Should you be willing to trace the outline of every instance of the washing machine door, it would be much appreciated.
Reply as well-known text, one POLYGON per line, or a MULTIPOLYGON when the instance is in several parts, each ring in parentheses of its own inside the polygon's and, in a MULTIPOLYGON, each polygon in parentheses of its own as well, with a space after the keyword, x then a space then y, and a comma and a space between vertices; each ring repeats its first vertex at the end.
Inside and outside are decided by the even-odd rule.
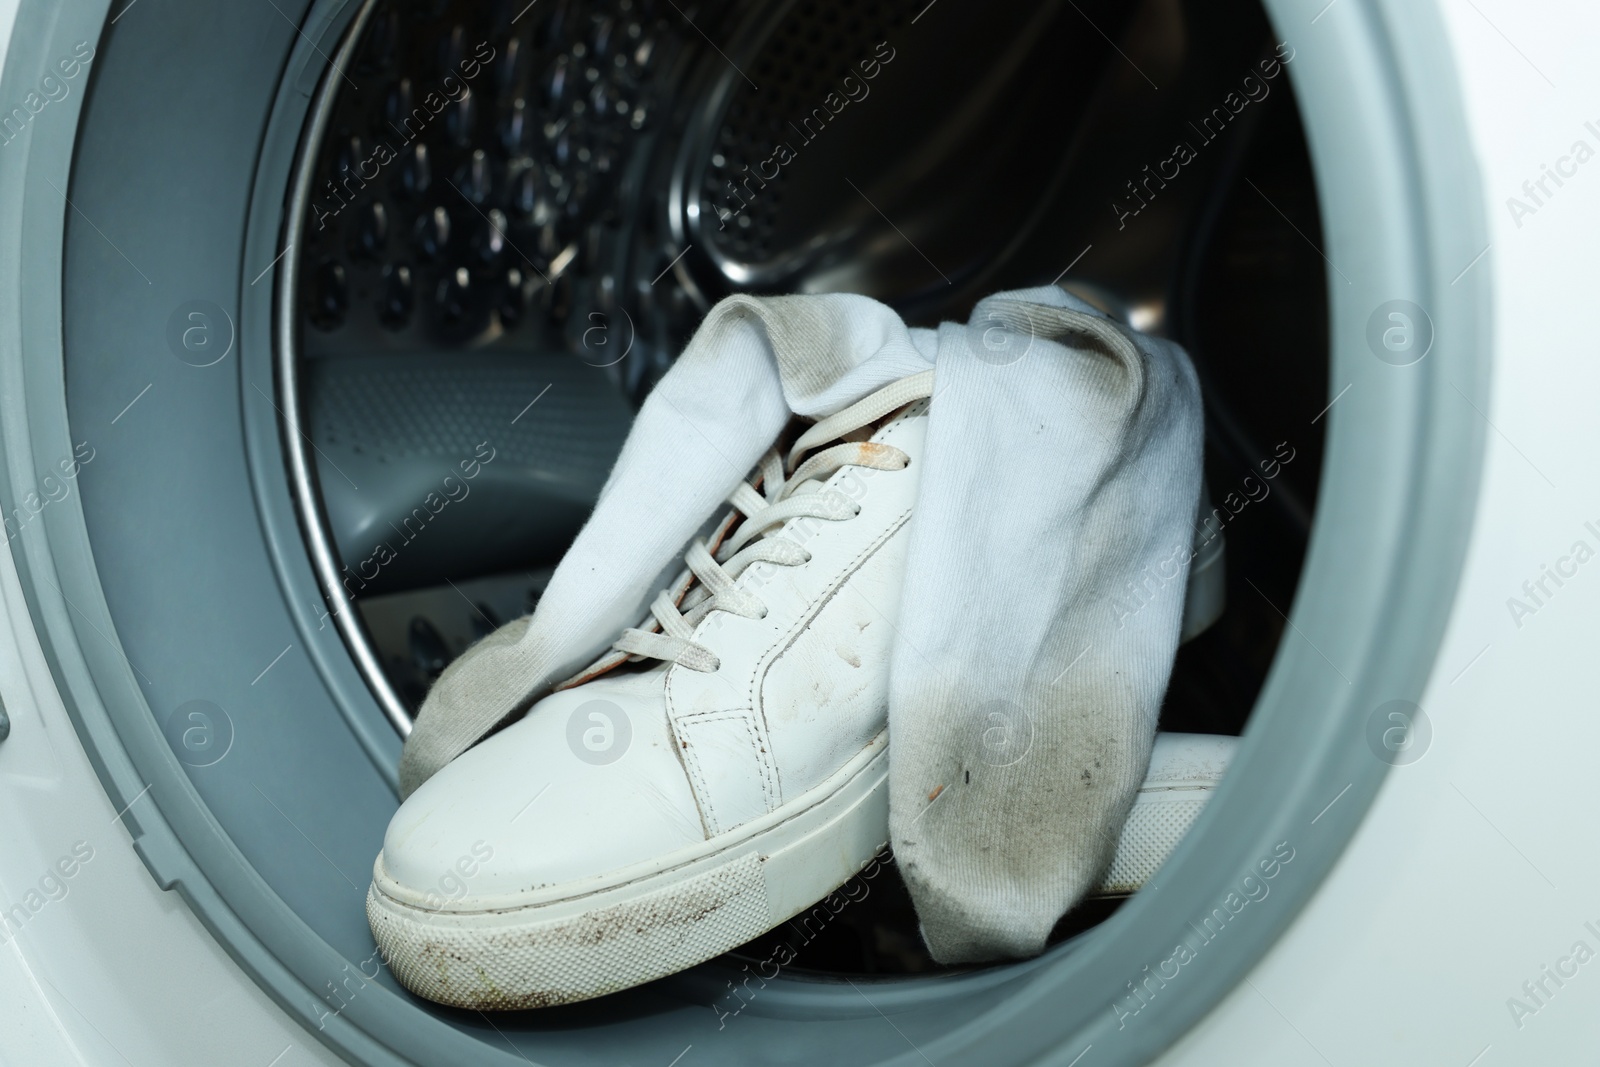
POLYGON ((1279 945, 1302 908, 1351 883, 1340 857, 1428 746, 1426 707, 1461 646, 1447 631, 1496 435, 1489 373, 1495 258, 1447 19, 1431 4, 1344 0, 1317 13, 1290 3, 915 3, 865 11, 831 5, 576 3, 402 6, 375 0, 284 0, 260 5, 18 3, 0 84, 0 249, 0 499, 7 517, 0 768, 21 844, 0 862, 13 945, 4 981, 46 1023, 3 1025, 17 1046, 87 1062, 632 1063, 1205 1063, 1225 1041, 1237 1063, 1252 973, 1268 952, 1338 951, 1328 920, 1279 945), (1230 544, 1228 611, 1179 657, 1163 728, 1239 736, 1227 778, 1152 882, 1129 898, 1074 911, 1041 958, 979 969, 941 970, 921 951, 909 905, 893 881, 730 1011, 765 943, 647 987, 569 1008, 490 1015, 434 1007, 402 991, 375 952, 362 907, 372 857, 396 804, 394 762, 425 685, 483 627, 528 609, 597 490, 635 409, 708 305, 731 291, 858 291, 880 297, 915 323, 961 315, 983 291, 1052 281, 1191 349, 1206 385, 1209 483, 1230 544), (484 478, 420 518, 414 506, 470 454, 484 478))

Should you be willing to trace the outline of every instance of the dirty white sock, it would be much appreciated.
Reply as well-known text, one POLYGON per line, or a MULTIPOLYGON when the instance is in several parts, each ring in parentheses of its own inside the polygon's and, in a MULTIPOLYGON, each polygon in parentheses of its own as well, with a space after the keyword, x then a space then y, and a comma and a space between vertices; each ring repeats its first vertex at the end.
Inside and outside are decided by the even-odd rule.
POLYGON ((1160 706, 1177 647, 1201 468, 1203 433, 1197 378, 1181 348, 1122 328, 1054 287, 993 296, 978 305, 967 325, 946 324, 939 329, 935 387, 890 691, 891 837, 932 955, 946 964, 1030 955, 1040 952, 1054 923, 1093 886, 1114 854, 1115 842, 1146 771, 1160 706))

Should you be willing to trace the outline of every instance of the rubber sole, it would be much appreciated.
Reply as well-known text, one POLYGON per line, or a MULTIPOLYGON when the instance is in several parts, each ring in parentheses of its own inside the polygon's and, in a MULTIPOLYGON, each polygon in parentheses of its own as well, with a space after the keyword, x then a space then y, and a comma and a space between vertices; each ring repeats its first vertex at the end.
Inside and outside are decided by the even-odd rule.
POLYGON ((888 753, 886 733, 831 780, 794 803, 798 810, 775 821, 760 819, 727 836, 736 838, 724 848, 616 885, 535 904, 471 911, 420 908, 402 900, 378 857, 367 902, 367 915, 380 951, 398 980, 414 993, 443 1004, 474 1009, 522 1009, 570 1003, 625 989, 677 972, 737 947, 815 904, 868 864, 886 846, 888 753))
MULTIPOLYGON (((546 890, 535 904, 502 897, 477 910, 418 907, 413 894, 390 879, 379 854, 367 900, 367 915, 382 957, 402 984, 420 996, 446 1005, 481 1010, 516 1010, 572 1003, 627 989, 686 969, 735 948, 815 905, 868 865, 888 845, 887 739, 886 733, 828 782, 796 801, 793 813, 756 820, 732 834, 727 846, 674 863, 670 856, 638 876, 552 899, 546 890)), ((1146 780, 1120 838, 1115 857, 1095 896, 1131 894, 1164 862, 1223 776, 1234 739, 1161 734, 1146 780)))

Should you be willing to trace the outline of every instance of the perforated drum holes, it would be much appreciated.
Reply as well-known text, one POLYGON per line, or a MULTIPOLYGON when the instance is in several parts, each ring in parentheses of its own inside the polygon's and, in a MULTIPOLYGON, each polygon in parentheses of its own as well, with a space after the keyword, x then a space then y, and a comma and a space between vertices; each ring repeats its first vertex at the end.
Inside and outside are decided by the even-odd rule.
POLYGON ((226 311, 215 303, 204 300, 191 300, 179 305, 169 316, 166 327, 166 337, 169 348, 177 358, 193 367, 209 367, 221 361, 230 353, 234 342, 235 333, 233 321, 226 311))
POLYGON ((585 702, 574 709, 567 723, 567 738, 570 750, 583 762, 597 766, 609 765, 622 758, 630 746, 632 735, 631 722, 621 707, 609 700, 597 699, 585 702))
POLYGON ((1409 300, 1390 300, 1378 306, 1369 317, 1366 328, 1366 337, 1369 348, 1379 359, 1393 366, 1408 366, 1422 360, 1431 349, 1434 341, 1434 328, 1431 318, 1421 306, 1409 300))
MULTIPOLYGON (((896 49, 886 40, 879 40, 868 54, 865 39, 847 45, 835 26, 848 21, 857 38, 869 25, 858 11, 815 6, 800 9, 782 24, 782 31, 764 48, 756 76, 770 87, 767 95, 754 95, 758 85, 750 81, 751 94, 740 93, 730 107, 703 183, 702 203, 720 231, 729 231, 721 242, 736 256, 758 262, 767 258, 783 190, 784 170, 852 103, 862 103, 871 95, 871 82, 896 58, 896 49), (835 76, 836 58, 815 63, 809 49, 819 38, 820 27, 825 25, 842 55, 853 47, 861 56, 835 76), (752 205, 759 205, 752 214, 744 214, 752 205)), ((875 22, 869 32, 887 32, 875 22)))
POLYGON ((163 722, 162 732, 180 761, 191 767, 204 767, 216 764, 228 754, 235 736, 234 727, 227 712, 216 704, 203 700, 191 700, 177 707, 163 722))

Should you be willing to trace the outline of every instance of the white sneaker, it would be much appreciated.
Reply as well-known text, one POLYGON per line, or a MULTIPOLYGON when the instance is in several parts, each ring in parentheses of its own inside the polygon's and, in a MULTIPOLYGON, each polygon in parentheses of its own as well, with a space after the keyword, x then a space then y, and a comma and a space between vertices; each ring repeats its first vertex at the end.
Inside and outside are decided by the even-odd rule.
POLYGON ((807 430, 784 456, 769 452, 754 480, 729 496, 734 511, 687 553, 688 570, 654 602, 651 628, 626 630, 609 655, 535 705, 524 718, 456 758, 406 799, 388 828, 368 899, 368 920, 389 967, 407 988, 434 1001, 475 1009, 521 1009, 583 1000, 666 976, 736 947, 821 900, 865 866, 888 843, 888 672, 932 384, 930 371, 895 383, 807 430))

